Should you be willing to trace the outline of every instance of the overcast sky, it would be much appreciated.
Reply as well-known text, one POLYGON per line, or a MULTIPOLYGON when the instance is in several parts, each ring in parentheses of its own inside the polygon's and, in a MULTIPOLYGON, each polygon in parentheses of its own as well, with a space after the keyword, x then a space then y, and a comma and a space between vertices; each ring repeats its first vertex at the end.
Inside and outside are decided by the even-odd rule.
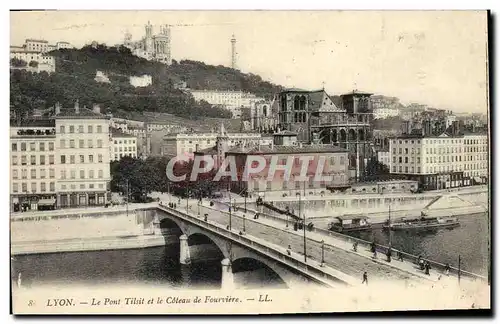
POLYGON ((127 30, 135 41, 144 36, 144 26, 149 20, 153 26, 153 33, 157 33, 161 24, 172 24, 172 56, 174 60, 189 59, 203 61, 209 64, 230 66, 230 39, 233 32, 237 38, 238 67, 244 72, 259 74, 266 80, 289 87, 321 89, 323 81, 328 94, 337 95, 355 88, 377 94, 397 96, 405 103, 418 102, 458 112, 487 112, 487 29, 486 12, 458 11, 393 12, 359 11, 204 11, 61 11, 57 12, 11 12, 11 45, 21 45, 26 38, 42 38, 50 42, 67 41, 78 47, 95 40, 111 45, 121 42, 127 30))

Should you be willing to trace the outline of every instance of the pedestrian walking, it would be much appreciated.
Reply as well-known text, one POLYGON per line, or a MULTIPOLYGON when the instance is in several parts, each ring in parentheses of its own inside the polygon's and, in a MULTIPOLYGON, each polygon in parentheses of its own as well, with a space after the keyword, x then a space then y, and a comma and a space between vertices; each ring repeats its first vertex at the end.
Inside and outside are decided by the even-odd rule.
POLYGON ((398 251, 398 260, 402 262, 404 261, 403 258, 403 253, 400 251, 398 251))
POLYGON ((450 265, 447 263, 445 266, 445 275, 448 276, 449 276, 450 269, 450 265))
POLYGON ((357 252, 358 242, 354 242, 353 247, 354 252, 357 252))
POLYGON ((431 267, 429 262, 427 261, 425 264, 425 273, 426 275, 430 275, 430 269, 431 267))
POLYGON ((287 252, 287 253, 290 257, 291 253, 291 245, 288 245, 287 252))
POLYGON ((365 282, 367 286, 368 282, 368 278, 366 270, 363 274, 363 277, 362 284, 365 284, 365 282))
POLYGON ((387 258, 387 262, 391 262, 391 260, 392 250, 390 246, 387 250, 386 254, 387 258))

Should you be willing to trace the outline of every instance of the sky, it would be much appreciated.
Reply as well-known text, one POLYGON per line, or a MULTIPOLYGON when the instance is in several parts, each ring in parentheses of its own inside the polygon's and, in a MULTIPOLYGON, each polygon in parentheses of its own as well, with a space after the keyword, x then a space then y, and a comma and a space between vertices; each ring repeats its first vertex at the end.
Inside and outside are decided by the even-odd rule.
POLYGON ((356 89, 373 93, 399 97, 403 104, 416 102, 461 113, 470 112, 487 113, 487 16, 485 11, 111 11, 48 11, 44 12, 11 12, 11 45, 21 45, 26 38, 41 38, 50 42, 67 41, 78 48, 93 41, 114 45, 122 42, 126 32, 131 32, 133 41, 144 37, 144 26, 149 20, 153 26, 153 34, 158 33, 160 24, 172 25, 171 57, 176 60, 193 59, 209 64, 230 66, 231 60, 231 34, 236 36, 237 66, 242 72, 258 74, 265 80, 288 87, 312 89, 324 88, 331 95, 338 95, 356 89))

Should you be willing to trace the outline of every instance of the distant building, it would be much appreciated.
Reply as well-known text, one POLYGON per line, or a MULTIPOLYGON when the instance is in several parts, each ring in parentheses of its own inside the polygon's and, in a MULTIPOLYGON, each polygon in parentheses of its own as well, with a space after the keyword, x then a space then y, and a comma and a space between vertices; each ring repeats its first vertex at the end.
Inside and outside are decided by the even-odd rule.
POLYGON ((96 75, 94 79, 96 82, 103 83, 110 83, 110 81, 107 75, 103 74, 105 73, 101 71, 96 71, 96 75))
POLYGON ((237 145, 255 145, 253 144, 269 145, 273 142, 271 137, 265 137, 258 133, 226 133, 224 130, 219 133, 189 133, 171 134, 163 136, 163 143, 161 151, 163 155, 168 155, 172 156, 179 155, 187 155, 192 158, 194 152, 213 148, 215 145, 218 137, 220 137, 221 132, 227 135, 228 139, 227 143, 229 147, 233 147, 237 145))
POLYGON ((377 154, 378 162, 379 162, 387 166, 388 167, 390 167, 390 154, 389 150, 385 150, 387 151, 378 151, 377 154))
POLYGON ((73 48, 70 43, 62 41, 61 42, 57 42, 55 46, 58 50, 61 49, 69 49, 73 48))
POLYGON ((38 73, 44 71, 50 73, 55 72, 56 68, 55 58, 53 56, 49 55, 44 52, 25 51, 23 50, 19 51, 15 50, 11 50, 10 54, 10 58, 25 61, 26 65, 22 67, 18 66, 12 66, 11 64, 11 69, 22 69, 38 73), (36 62, 33 65, 32 62, 36 62))
POLYGON ((132 86, 137 87, 146 87, 150 85, 152 85, 152 79, 151 75, 143 75, 139 77, 137 76, 130 76, 129 78, 129 82, 132 86))
POLYGON ((373 109, 373 113, 374 119, 382 119, 390 117, 398 116, 400 113, 400 109, 403 107, 398 98, 394 97, 390 97, 379 95, 371 96, 371 100, 373 109))
POLYGON ((123 157, 128 156, 133 158, 137 158, 138 154, 137 139, 135 136, 128 134, 115 130, 111 131, 110 146, 110 161, 118 161, 123 157))
POLYGON ((255 104, 266 100, 264 98, 260 98, 252 94, 241 91, 227 91, 205 90, 188 90, 193 95, 194 99, 198 102, 202 100, 216 106, 221 106, 231 111, 233 118, 240 118, 242 115, 242 109, 247 108, 251 108, 255 107, 255 104))

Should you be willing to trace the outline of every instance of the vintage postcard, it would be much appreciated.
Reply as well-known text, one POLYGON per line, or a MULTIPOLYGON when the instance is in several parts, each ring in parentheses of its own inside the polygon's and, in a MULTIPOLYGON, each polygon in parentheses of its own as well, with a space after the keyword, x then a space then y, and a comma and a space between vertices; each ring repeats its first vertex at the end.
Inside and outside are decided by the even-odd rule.
POLYGON ((490 162, 488 56, 488 11, 48 11, 18 11, 10 13, 10 157, 9 196, 12 310, 14 314, 257 314, 472 309, 490 310, 490 162))

